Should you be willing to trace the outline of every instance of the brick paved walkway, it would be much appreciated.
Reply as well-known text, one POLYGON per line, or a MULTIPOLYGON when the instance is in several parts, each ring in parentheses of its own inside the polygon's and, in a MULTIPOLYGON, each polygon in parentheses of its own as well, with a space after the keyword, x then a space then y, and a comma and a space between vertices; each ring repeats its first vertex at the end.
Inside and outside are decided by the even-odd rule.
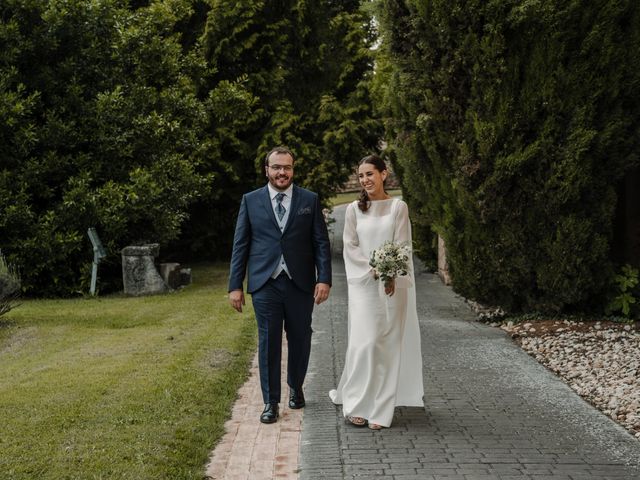
POLYGON ((465 303, 431 274, 419 273, 416 278, 423 350, 425 408, 398 408, 391 428, 376 432, 346 425, 339 410, 329 400, 328 391, 336 386, 342 367, 346 345, 346 284, 341 256, 342 209, 337 208, 333 227, 334 273, 332 293, 328 301, 316 308, 311 363, 305 387, 307 402, 300 431, 300 411, 283 410, 283 419, 275 425, 263 426, 257 421, 262 405, 256 378, 243 389, 226 437, 216 450, 208 472, 213 478, 242 479, 275 478, 280 473, 304 480, 335 479, 512 480, 640 480, 640 443, 614 422, 586 403, 561 381, 521 350, 503 331, 477 323, 465 303), (300 455, 297 463, 293 452, 298 443, 300 455))
MULTIPOLYGON (((263 408, 256 354, 252 364, 249 378, 239 391, 238 399, 234 405, 231 418, 225 425, 226 433, 212 454, 210 463, 206 469, 206 476, 213 480, 250 480, 297 479, 300 434, 301 430, 302 410, 289 409, 286 401, 280 404, 280 418, 276 424, 263 424, 258 421, 263 408)), ((284 399, 288 398, 288 388, 286 384, 286 362, 283 362, 282 376, 283 380, 282 390, 284 399)), ((283 359, 287 358, 286 341, 283 347, 283 359)))

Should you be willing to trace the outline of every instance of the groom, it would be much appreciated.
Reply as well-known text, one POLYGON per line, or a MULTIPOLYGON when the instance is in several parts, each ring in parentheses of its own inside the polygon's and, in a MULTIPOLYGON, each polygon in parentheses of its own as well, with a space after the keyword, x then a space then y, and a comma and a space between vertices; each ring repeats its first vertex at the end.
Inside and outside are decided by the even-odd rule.
POLYGON ((277 146, 265 156, 265 173, 268 180, 267 185, 243 196, 236 224, 228 287, 230 303, 240 313, 244 304, 243 281, 248 267, 247 292, 251 294, 258 327, 260 381, 265 407, 259 419, 263 423, 277 422, 281 392, 281 350, 283 325, 286 332, 288 347, 287 382, 290 388, 289 407, 295 409, 305 407, 305 401, 302 388, 309 360, 312 330, 311 326, 313 305, 322 303, 328 298, 331 280, 331 256, 327 230, 317 194, 293 185, 294 154, 286 148, 277 146))

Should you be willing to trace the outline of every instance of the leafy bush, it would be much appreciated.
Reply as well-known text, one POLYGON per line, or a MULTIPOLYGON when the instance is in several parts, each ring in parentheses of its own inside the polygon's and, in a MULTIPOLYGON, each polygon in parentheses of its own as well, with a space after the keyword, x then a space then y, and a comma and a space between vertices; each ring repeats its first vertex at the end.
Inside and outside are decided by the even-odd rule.
POLYGON ((215 132, 209 156, 203 161, 224 165, 224 172, 216 178, 219 183, 191 208, 191 220, 175 250, 205 258, 224 257, 230 255, 235 216, 242 194, 265 183, 263 162, 265 153, 277 145, 286 145, 297 154, 295 182, 318 193, 324 206, 345 181, 362 155, 376 147, 381 132, 380 123, 373 115, 368 87, 373 67, 371 47, 375 39, 369 16, 361 10, 359 1, 273 2, 251 0, 242 2, 214 2, 206 18, 200 48, 209 70, 199 81, 202 96, 206 96, 211 125, 208 132, 215 132))
MULTIPOLYGON (((205 191, 211 176, 199 169, 201 141, 207 116, 204 104, 197 98, 195 86, 188 75, 202 68, 192 57, 183 55, 179 36, 174 33, 175 25, 191 14, 187 2, 157 3, 131 10, 123 2, 45 2, 9 0, 0 7, 0 106, 2 166, 0 170, 0 244, 10 261, 21 265, 25 293, 41 295, 67 295, 87 287, 92 250, 85 231, 94 225, 111 255, 106 264, 119 265, 119 250, 131 242, 154 241, 165 244, 178 236, 186 218, 188 206, 205 191)), ((120 274, 104 269, 105 279, 120 282, 120 274)))

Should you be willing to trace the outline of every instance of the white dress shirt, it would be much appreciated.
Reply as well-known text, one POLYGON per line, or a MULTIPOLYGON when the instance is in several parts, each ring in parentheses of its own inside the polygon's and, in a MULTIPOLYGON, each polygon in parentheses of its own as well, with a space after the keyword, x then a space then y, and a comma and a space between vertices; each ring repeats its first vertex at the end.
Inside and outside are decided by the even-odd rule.
MULTIPOLYGON (((283 232, 290 214, 291 199, 293 188, 293 183, 286 190, 281 192, 277 190, 269 183, 268 186, 273 212, 276 220, 280 228, 280 231, 283 232), (276 212, 277 201, 276 198, 279 192, 286 194, 282 201, 282 205, 285 209, 285 213, 282 219, 280 220, 276 212)), ((281 256, 280 261, 270 278, 277 278, 283 270, 289 278, 291 278, 283 256, 281 256)))

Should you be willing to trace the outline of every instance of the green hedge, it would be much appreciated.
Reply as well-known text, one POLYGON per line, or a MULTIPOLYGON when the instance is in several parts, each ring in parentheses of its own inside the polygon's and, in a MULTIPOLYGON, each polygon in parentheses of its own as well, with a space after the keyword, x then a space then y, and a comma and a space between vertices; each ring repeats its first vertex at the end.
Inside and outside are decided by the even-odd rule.
POLYGON ((427 251, 436 232, 445 239, 454 288, 464 296, 513 310, 557 311, 600 306, 614 271, 611 248, 617 185, 626 172, 639 164, 640 130, 640 5, 634 1, 437 1, 407 1, 386 0, 378 3, 383 41, 379 60, 383 74, 377 85, 380 109, 385 116, 392 157, 402 168, 403 190, 412 192, 409 201, 417 224, 431 226, 418 229, 418 241, 427 251))

